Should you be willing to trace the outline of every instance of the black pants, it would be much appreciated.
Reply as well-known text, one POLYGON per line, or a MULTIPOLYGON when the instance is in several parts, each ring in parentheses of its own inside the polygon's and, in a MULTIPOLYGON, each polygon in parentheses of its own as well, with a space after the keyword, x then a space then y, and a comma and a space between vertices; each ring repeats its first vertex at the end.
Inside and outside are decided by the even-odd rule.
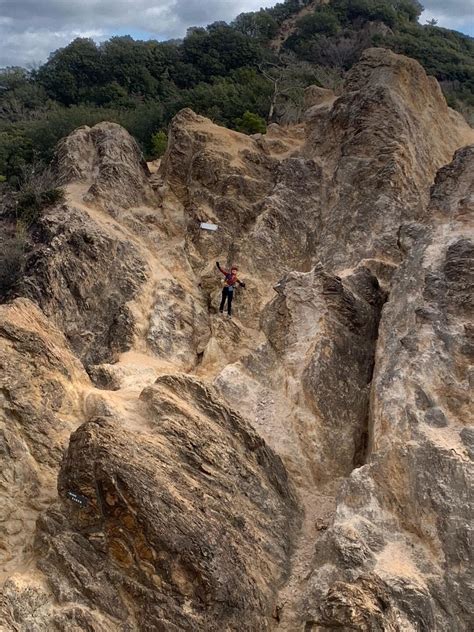
POLYGON ((233 290, 231 290, 227 287, 224 287, 222 293, 222 298, 220 306, 220 312, 223 312, 226 300, 227 300, 227 306, 228 314, 231 315, 231 310, 233 295, 233 290))

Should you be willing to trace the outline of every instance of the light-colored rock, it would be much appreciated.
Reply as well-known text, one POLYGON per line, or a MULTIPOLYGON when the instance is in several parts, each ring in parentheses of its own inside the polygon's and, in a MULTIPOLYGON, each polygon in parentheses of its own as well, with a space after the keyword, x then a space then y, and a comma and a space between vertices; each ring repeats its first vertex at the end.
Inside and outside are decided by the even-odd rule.
POLYGON ((0 306, 0 580, 22 567, 31 559, 36 519, 55 500, 57 471, 71 433, 82 421, 80 389, 88 387, 88 378, 80 363, 73 355, 60 331, 50 323, 36 305, 26 299, 18 299, 9 304, 0 306))
POLYGON ((395 275, 389 300, 385 306, 381 323, 371 400, 370 449, 367 465, 354 471, 345 484, 338 502, 334 523, 317 546, 309 592, 305 599, 306 616, 315 630, 353 625, 353 610, 346 606, 357 598, 361 630, 468 630, 473 617, 470 578, 472 572, 471 547, 472 501, 468 493, 472 484, 472 465, 464 439, 467 424, 472 424, 470 371, 472 298, 474 245, 466 223, 468 206, 474 212, 473 200, 474 146, 458 151, 452 164, 441 170, 437 177, 427 215, 429 223, 408 225, 402 229, 400 239, 407 258, 395 275), (378 615, 378 623, 374 623, 373 601, 384 602, 387 621, 378 615))
POLYGON ((317 116, 321 116, 323 113, 327 113, 332 107, 337 97, 333 91, 316 85, 313 85, 306 88, 304 96, 304 105, 305 109, 304 118, 306 120, 310 120, 317 116))
POLYGON ((327 191, 320 209, 320 229, 315 237, 314 247, 321 261, 338 269, 356 265, 364 258, 382 259, 392 263, 400 263, 401 257, 397 242, 397 229, 403 222, 420 219, 428 203, 430 187, 439 168, 450 162, 456 149, 474 140, 474 132, 459 114, 448 108, 439 86, 433 78, 428 76, 418 63, 384 49, 368 49, 363 54, 360 62, 349 72, 344 91, 327 115, 319 116, 307 123, 308 140, 303 153, 322 162, 327 191))
POLYGON ((133 339, 135 322, 128 304, 136 295, 150 272, 135 246, 123 235, 118 235, 109 231, 95 221, 80 208, 66 203, 40 218, 35 227, 35 248, 27 258, 24 275, 18 293, 35 301, 66 335, 73 348, 86 365, 115 359, 119 353, 130 348, 133 339))
POLYGON ((91 629, 139 630, 269 630, 276 593, 288 570, 291 534, 296 531, 296 502, 280 460, 266 447, 262 439, 212 391, 196 380, 185 376, 164 376, 141 394, 151 425, 149 433, 133 434, 112 419, 98 418, 81 427, 72 437, 59 478, 61 504, 40 519, 37 542, 39 566, 47 576, 58 604, 53 608, 47 602, 37 608, 37 630, 49 630, 53 622, 75 607, 88 613, 91 629), (77 506, 66 497, 69 490, 88 498, 87 507, 77 506))
POLYGON ((105 209, 117 207, 126 209, 154 199, 154 194, 147 178, 151 174, 136 142, 125 129, 115 123, 103 122, 91 128, 84 126, 78 129, 59 143, 54 160, 54 166, 60 183, 65 184, 81 181, 88 182, 89 187, 84 199, 105 209))
POLYGON ((186 289, 176 282, 165 280, 155 287, 156 298, 151 316, 147 339, 149 345, 155 354, 161 358, 175 362, 177 366, 187 370, 192 370, 195 366, 198 356, 203 353, 211 335, 207 307, 203 300, 201 305, 190 295, 186 289))
POLYGON ((56 164, 66 183, 67 205, 49 210, 33 227, 25 276, 16 292, 34 298, 42 310, 24 299, 0 309, 6 323, 20 310, 25 325, 0 332, 2 432, 10 432, 4 456, 7 485, 0 492, 7 519, 0 523, 7 542, 4 583, 0 595, 0 622, 9 632, 187 630, 310 632, 340 630, 399 632, 468 632, 472 615, 470 535, 473 437, 469 405, 469 360, 472 353, 472 255, 473 147, 453 152, 473 140, 473 131, 447 106, 437 85, 416 62, 380 49, 370 49, 352 70, 340 98, 311 89, 305 123, 289 127, 271 125, 266 135, 250 137, 223 129, 186 108, 171 123, 169 148, 153 176, 143 168, 138 150, 124 130, 111 124, 79 129, 59 145, 56 164), (217 314, 222 281, 214 263, 237 264, 246 288, 236 292, 234 319, 217 314), (53 482, 67 438, 83 422, 71 438, 59 476, 59 499, 55 500, 53 482), (86 366, 97 387, 93 389, 65 340, 86 366), (199 229, 204 219, 220 226, 212 235, 199 229), (85 495, 86 506, 74 505, 67 491, 85 495), (40 486, 47 498, 40 508, 32 506, 40 486), (35 550, 31 545, 37 515, 35 550))

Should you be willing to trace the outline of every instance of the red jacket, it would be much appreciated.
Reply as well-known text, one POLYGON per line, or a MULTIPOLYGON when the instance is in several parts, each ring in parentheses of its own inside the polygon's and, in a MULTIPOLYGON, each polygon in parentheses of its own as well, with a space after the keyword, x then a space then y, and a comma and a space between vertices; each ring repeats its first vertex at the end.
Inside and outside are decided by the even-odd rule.
POLYGON ((236 274, 231 272, 232 271, 227 271, 219 266, 217 267, 220 271, 225 277, 225 284, 227 287, 231 287, 233 288, 237 283, 242 286, 244 285, 238 278, 236 274))

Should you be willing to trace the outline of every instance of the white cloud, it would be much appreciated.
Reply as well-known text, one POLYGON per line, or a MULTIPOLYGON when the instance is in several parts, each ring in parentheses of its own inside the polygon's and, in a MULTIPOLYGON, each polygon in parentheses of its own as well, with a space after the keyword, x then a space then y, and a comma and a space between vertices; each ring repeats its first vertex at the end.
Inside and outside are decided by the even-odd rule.
POLYGON ((98 41, 108 38, 102 30, 98 29, 88 31, 72 30, 40 30, 26 29, 25 31, 17 33, 3 33, 0 24, 0 67, 4 66, 15 65, 34 66, 47 59, 51 51, 65 46, 74 39, 78 37, 90 37, 98 41))
POLYGON ((422 3, 425 9, 420 19, 422 24, 429 20, 433 19, 437 20, 439 26, 464 32, 473 35, 474 33, 474 0, 424 0, 422 3))
MULTIPOLYGON (((0 0, 0 66, 11 65, 23 65, 45 61, 51 51, 63 46, 76 37, 92 37, 100 42, 115 33, 147 33, 158 39, 182 37, 189 26, 204 25, 217 20, 232 20, 239 12, 255 10, 263 6, 272 6, 277 0, 0 0)), ((474 22, 474 0, 424 0, 426 10, 421 22, 433 17, 439 20, 439 25, 469 31, 469 22, 474 22)))
POLYGON ((436 12, 439 14, 452 15, 460 17, 474 17, 474 0, 426 0, 422 3, 426 10, 436 12))
POLYGON ((21 65, 45 61, 51 51, 65 45, 76 36, 91 37, 99 40, 110 36, 116 32, 143 32, 160 39, 182 37, 189 26, 204 25, 217 20, 231 20, 240 12, 253 10, 274 4, 271 0, 108 0, 0 0, 0 67, 7 65, 21 65))

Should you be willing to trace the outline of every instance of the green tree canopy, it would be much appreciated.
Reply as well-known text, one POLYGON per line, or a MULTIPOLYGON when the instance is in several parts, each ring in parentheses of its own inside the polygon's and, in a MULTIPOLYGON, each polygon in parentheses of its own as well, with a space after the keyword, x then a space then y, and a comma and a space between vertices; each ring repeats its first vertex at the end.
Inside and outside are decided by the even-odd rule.
POLYGON ((243 13, 236 18, 232 24, 232 27, 237 30, 250 37, 265 41, 270 40, 276 36, 278 32, 278 24, 274 17, 269 12, 264 10, 257 11, 259 12, 243 13))
POLYGON ((247 66, 256 66, 263 56, 263 52, 257 41, 226 24, 217 23, 206 28, 196 28, 190 29, 183 43, 183 61, 193 66, 197 72, 197 78, 202 81, 217 76, 224 76, 239 68, 247 66))
POLYGON ((154 158, 159 158, 166 152, 168 141, 168 137, 166 131, 161 130, 153 134, 151 141, 152 147, 152 154, 154 158))
POLYGON ((247 111, 240 118, 236 119, 236 129, 241 132, 247 134, 266 133, 266 121, 261 117, 257 114, 247 111))
POLYGON ((36 76, 38 80, 45 88, 50 97, 66 105, 77 103, 81 98, 81 93, 85 90, 103 83, 105 75, 105 70, 101 62, 101 56, 98 48, 93 40, 84 38, 77 38, 66 47, 57 51, 51 55, 49 61, 41 67, 36 76))

